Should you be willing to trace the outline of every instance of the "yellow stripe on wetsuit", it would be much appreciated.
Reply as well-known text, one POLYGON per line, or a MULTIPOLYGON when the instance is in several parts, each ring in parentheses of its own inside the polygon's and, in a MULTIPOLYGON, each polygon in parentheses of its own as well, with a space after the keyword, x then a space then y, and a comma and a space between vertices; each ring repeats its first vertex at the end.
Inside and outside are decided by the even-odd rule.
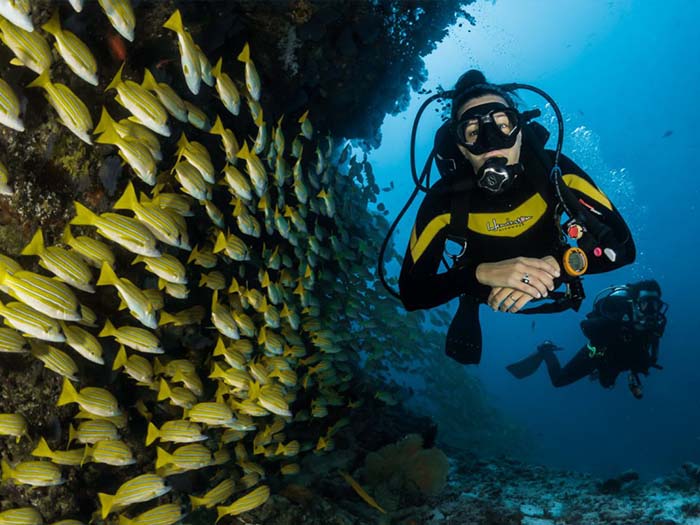
POLYGON ((570 188, 588 196, 612 211, 613 208, 611 203, 607 197, 598 189, 592 184, 585 179, 575 174, 567 174, 562 177, 565 184, 570 188))

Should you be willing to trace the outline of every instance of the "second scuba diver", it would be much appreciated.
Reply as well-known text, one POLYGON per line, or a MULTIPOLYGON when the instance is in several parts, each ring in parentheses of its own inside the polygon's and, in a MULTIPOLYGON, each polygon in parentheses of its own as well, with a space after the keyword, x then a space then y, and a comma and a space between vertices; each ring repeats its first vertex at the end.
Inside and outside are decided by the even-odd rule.
POLYGON ((400 297, 407 310, 432 308, 460 296, 460 306, 449 328, 446 340, 446 354, 463 364, 479 363, 481 354, 481 331, 478 316, 479 303, 487 303, 495 310, 518 312, 529 302, 547 298, 555 300, 521 313, 554 312, 580 307, 583 293, 579 277, 583 272, 598 273, 610 271, 635 261, 635 247, 629 228, 613 204, 584 171, 560 152, 563 138, 563 120, 555 102, 539 89, 522 84, 496 85, 488 83, 480 71, 471 70, 460 77, 452 93, 451 117, 437 132, 433 154, 442 178, 429 189, 418 212, 399 278, 400 297), (510 91, 521 88, 536 91, 552 103, 559 120, 559 137, 556 151, 545 150, 544 145, 549 135, 543 127, 528 121, 540 112, 518 112, 510 91), (453 241, 452 268, 438 272, 449 242, 453 241), (566 292, 554 292, 561 284, 566 284, 566 292), (563 212, 571 219, 561 225, 563 212), (567 237, 577 243, 576 247, 568 246, 567 237))
POLYGON ((581 329, 589 342, 581 348, 569 362, 562 368, 554 352, 562 349, 548 341, 542 342, 535 353, 516 363, 510 365, 506 368, 518 379, 532 375, 544 361, 553 386, 558 387, 569 385, 587 376, 596 377, 604 388, 612 388, 621 371, 629 370, 628 385, 635 398, 640 399, 642 395, 642 387, 639 374, 648 375, 650 368, 662 369, 658 364, 659 343, 665 329, 667 304, 661 300, 661 288, 654 279, 605 289, 597 296, 593 309, 581 323, 581 329))

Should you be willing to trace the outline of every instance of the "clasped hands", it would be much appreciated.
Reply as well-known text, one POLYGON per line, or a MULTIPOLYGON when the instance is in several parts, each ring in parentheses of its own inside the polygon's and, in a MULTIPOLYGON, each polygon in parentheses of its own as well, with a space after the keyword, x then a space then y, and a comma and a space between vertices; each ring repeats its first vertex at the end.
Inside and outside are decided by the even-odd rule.
POLYGON ((552 255, 541 258, 518 257, 492 263, 481 263, 476 270, 476 277, 479 282, 492 288, 487 301, 492 310, 515 313, 521 309, 532 300, 545 297, 555 288, 554 280, 560 276, 560 267, 558 262, 552 255))

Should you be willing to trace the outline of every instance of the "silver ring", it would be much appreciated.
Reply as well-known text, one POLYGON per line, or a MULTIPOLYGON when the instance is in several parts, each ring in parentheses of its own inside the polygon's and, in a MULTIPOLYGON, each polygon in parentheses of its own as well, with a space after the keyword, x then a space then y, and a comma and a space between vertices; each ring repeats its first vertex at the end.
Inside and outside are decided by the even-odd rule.
POLYGON ((529 284, 530 282, 529 278, 529 274, 527 273, 526 272, 521 280, 524 284, 529 284))

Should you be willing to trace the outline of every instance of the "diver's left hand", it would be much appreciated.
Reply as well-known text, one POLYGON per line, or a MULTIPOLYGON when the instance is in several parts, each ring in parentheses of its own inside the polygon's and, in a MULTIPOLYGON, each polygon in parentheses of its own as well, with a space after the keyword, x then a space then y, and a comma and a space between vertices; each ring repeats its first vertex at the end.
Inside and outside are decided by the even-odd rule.
POLYGON ((521 309, 535 297, 516 289, 508 287, 493 287, 490 293, 487 302, 494 311, 498 311, 514 313, 521 309))

